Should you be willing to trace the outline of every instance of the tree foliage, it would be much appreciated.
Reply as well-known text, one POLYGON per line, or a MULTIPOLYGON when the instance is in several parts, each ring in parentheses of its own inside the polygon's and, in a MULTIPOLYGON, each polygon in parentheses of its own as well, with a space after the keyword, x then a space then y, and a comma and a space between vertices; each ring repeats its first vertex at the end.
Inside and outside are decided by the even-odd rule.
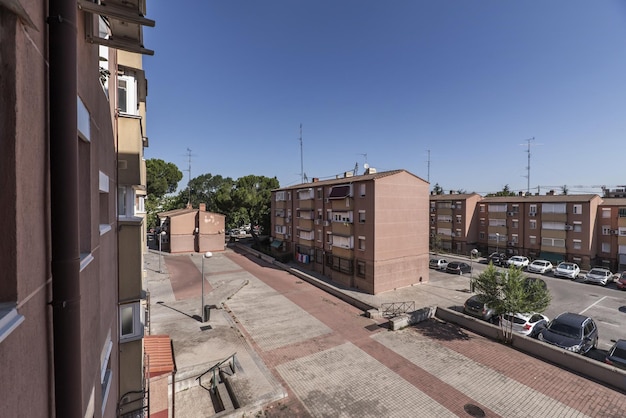
MULTIPOLYGON (((512 313, 520 313, 543 312, 549 306, 551 299, 550 293, 542 281, 529 279, 519 268, 512 267, 504 271, 499 271, 490 263, 487 269, 477 277, 473 279, 474 290, 488 306, 494 310, 497 316, 512 313)), ((502 329, 506 343, 512 339, 512 323, 509 329, 502 329)))
POLYGON ((433 193, 436 195, 440 195, 444 194, 443 189, 437 182, 433 187, 433 193))
POLYGON ((509 186, 508 184, 504 186, 502 190, 495 193, 490 193, 486 195, 487 197, 502 196, 508 197, 512 196, 516 196, 515 192, 510 190, 509 186))
POLYGON ((247 213, 247 222, 252 224, 261 226, 263 231, 269 231, 271 224, 271 191, 279 187, 279 183, 276 177, 270 178, 262 176, 249 175, 240 178, 235 182, 235 186, 231 195, 233 204, 235 208, 244 208, 247 213))
POLYGON ((173 193, 177 190, 178 183, 183 177, 182 173, 174 163, 168 163, 160 159, 148 159, 146 162, 147 195, 159 198, 169 193, 173 193))

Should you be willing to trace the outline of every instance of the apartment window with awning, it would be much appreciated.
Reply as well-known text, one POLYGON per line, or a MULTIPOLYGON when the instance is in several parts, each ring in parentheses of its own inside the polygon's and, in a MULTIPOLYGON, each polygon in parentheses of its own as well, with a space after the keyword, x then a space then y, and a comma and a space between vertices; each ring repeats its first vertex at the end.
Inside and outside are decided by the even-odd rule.
POLYGON ((329 199, 339 199, 349 197, 351 194, 351 189, 350 185, 343 185, 341 186, 334 186, 331 190, 330 194, 329 195, 329 199))

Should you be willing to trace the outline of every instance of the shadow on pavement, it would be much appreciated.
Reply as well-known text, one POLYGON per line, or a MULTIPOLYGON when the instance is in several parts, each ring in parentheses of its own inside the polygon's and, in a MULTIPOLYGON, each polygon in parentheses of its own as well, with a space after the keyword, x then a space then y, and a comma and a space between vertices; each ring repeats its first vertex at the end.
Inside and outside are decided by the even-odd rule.
POLYGON ((430 320, 423 321, 413 326, 420 332, 420 333, 427 337, 434 339, 443 341, 462 340, 469 340, 470 336, 461 328, 451 323, 446 323, 433 319, 428 319, 430 320))
POLYGON ((172 307, 167 305, 163 302, 161 301, 159 301, 155 303, 175 311, 182 314, 183 315, 195 320, 199 322, 202 322, 202 318, 198 315, 190 315, 184 312, 172 307))

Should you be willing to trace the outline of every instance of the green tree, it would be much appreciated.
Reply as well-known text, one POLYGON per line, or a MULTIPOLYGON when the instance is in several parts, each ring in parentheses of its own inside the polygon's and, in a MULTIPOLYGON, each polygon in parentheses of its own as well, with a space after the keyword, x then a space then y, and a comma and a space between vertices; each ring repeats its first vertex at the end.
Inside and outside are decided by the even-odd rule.
POLYGON ((271 228, 271 190, 279 188, 279 183, 276 177, 270 178, 262 176, 249 175, 239 178, 236 182, 231 194, 232 202, 236 212, 241 218, 246 218, 239 210, 244 209, 247 213, 247 222, 260 226, 265 233, 271 228))
POLYGON ((182 173, 174 163, 168 163, 160 159, 148 159, 146 162, 146 170, 147 194, 159 198, 169 193, 174 193, 178 187, 178 183, 183 177, 182 173))
POLYGON ((495 193, 490 193, 486 195, 487 197, 500 196, 506 196, 504 197, 511 196, 516 196, 516 193, 510 190, 509 186, 508 184, 503 187, 502 191, 499 191, 495 193))
MULTIPOLYGON (((541 280, 534 280, 527 278, 519 268, 511 267, 503 272, 498 271, 491 263, 486 270, 473 280, 473 286, 474 290, 488 306, 494 310, 497 317, 504 314, 542 312, 549 306, 551 299, 550 293, 541 280)), ((508 327, 501 325, 505 343, 512 340, 512 321, 508 327)))
POLYGON ((214 175, 207 173, 194 178, 189 182, 188 187, 180 192, 178 198, 179 205, 186 206, 189 202, 193 208, 198 208, 200 203, 205 203, 208 211, 219 213, 226 215, 233 209, 232 202, 230 195, 235 183, 229 176, 225 178, 220 175, 214 175))
POLYGON ((433 188, 433 193, 436 195, 441 195, 445 192, 443 192, 443 188, 437 183, 436 183, 433 188))

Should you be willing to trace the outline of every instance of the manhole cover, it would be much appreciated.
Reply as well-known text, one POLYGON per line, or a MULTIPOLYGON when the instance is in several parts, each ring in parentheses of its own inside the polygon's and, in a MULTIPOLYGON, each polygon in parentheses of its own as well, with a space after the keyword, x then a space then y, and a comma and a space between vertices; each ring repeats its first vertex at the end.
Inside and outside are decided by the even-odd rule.
POLYGON ((207 326, 201 326, 200 329, 202 331, 206 331, 211 329, 213 328, 209 325, 205 325, 207 326))
POLYGON ((471 404, 467 404, 463 406, 466 413, 467 412, 470 416, 478 418, 482 418, 485 417, 485 412, 479 407, 475 405, 471 404))

